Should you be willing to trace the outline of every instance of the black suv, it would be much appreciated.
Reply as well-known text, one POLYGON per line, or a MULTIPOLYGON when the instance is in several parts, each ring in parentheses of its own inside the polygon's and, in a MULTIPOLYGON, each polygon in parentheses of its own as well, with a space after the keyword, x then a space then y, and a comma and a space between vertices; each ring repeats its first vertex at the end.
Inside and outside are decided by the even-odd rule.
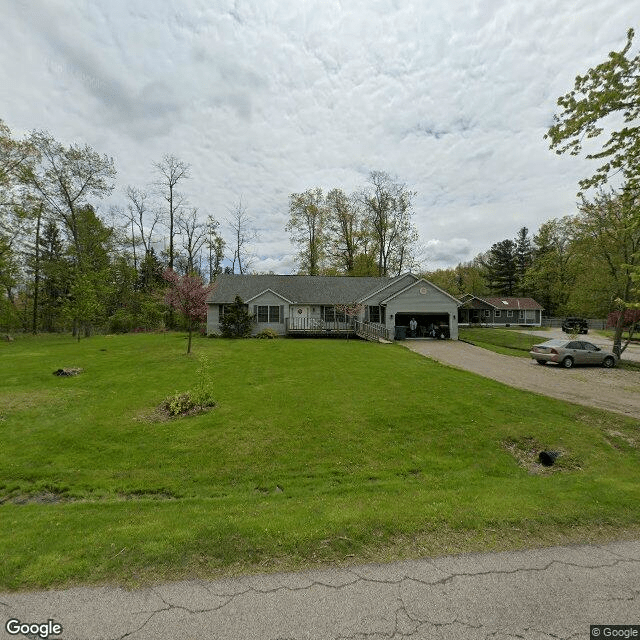
POLYGON ((566 317, 562 324, 562 329, 565 333, 572 334, 588 334, 588 324, 586 319, 577 317, 566 317))

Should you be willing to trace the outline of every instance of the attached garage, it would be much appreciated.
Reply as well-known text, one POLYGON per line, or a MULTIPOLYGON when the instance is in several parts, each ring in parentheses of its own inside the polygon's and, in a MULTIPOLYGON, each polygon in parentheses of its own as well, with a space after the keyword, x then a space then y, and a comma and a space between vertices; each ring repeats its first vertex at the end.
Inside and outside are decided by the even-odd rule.
POLYGON ((417 321, 418 326, 417 337, 425 336, 432 323, 436 328, 440 327, 451 339, 458 340, 458 321, 457 317, 459 301, 452 296, 431 283, 423 279, 415 279, 403 288, 381 300, 380 304, 385 306, 386 326, 391 329, 400 326, 405 326, 409 332, 409 323, 412 317, 417 321))

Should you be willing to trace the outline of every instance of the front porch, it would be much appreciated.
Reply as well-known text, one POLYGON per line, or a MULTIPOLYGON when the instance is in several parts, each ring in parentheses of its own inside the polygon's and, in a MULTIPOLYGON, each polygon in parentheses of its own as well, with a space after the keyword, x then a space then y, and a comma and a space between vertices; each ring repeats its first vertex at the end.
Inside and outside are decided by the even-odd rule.
POLYGON ((291 317, 285 319, 285 331, 287 335, 294 336, 321 337, 348 337, 355 336, 369 340, 376 340, 393 341, 394 336, 391 331, 381 324, 360 321, 355 319, 339 320, 341 319, 327 320, 315 318, 291 317))

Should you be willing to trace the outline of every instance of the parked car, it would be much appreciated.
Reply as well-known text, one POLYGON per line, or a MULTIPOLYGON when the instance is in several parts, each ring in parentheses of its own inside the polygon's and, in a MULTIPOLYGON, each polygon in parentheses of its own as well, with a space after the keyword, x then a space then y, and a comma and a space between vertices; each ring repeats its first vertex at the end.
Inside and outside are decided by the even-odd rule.
POLYGON ((588 334, 588 323, 585 318, 575 317, 566 317, 562 323, 562 329, 565 333, 574 334, 588 334))
POLYGON ((559 364, 566 368, 570 368, 577 364, 598 365, 608 368, 615 366, 618 360, 615 354, 586 341, 578 340, 553 339, 533 346, 530 352, 531 357, 540 365, 544 365, 550 362, 559 364))

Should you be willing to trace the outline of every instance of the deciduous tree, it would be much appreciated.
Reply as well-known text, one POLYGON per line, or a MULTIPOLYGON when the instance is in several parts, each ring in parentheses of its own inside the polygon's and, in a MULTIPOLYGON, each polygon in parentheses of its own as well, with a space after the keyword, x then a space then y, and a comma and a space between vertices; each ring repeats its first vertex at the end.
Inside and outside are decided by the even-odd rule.
POLYGON ((192 334, 194 326, 206 319, 207 313, 206 298, 216 285, 205 285, 201 277, 188 274, 181 276, 171 270, 167 270, 164 275, 165 280, 169 283, 165 298, 168 305, 182 313, 187 321, 188 333, 188 339, 187 354, 191 354, 192 334))
POLYGON ((631 190, 640 189, 640 53, 630 58, 634 29, 628 29, 626 44, 622 50, 610 52, 607 60, 591 69, 583 76, 577 75, 573 90, 558 99, 558 105, 563 110, 554 116, 554 125, 550 127, 545 136, 550 142, 550 148, 561 154, 568 152, 572 155, 580 155, 587 144, 587 158, 603 162, 592 175, 580 181, 580 188, 585 189, 602 186, 612 175, 618 175, 623 183, 631 190), (599 148, 595 140, 602 135, 605 140, 599 148), (618 121, 623 125, 616 127, 618 121), (612 121, 610 115, 616 115, 612 121))
POLYGON ((291 234, 291 241, 299 248, 298 255, 299 272, 308 275, 319 275, 322 269, 325 250, 324 242, 325 238, 324 226, 327 218, 327 213, 321 188, 314 188, 301 193, 292 193, 289 198, 289 220, 285 228, 291 234))

